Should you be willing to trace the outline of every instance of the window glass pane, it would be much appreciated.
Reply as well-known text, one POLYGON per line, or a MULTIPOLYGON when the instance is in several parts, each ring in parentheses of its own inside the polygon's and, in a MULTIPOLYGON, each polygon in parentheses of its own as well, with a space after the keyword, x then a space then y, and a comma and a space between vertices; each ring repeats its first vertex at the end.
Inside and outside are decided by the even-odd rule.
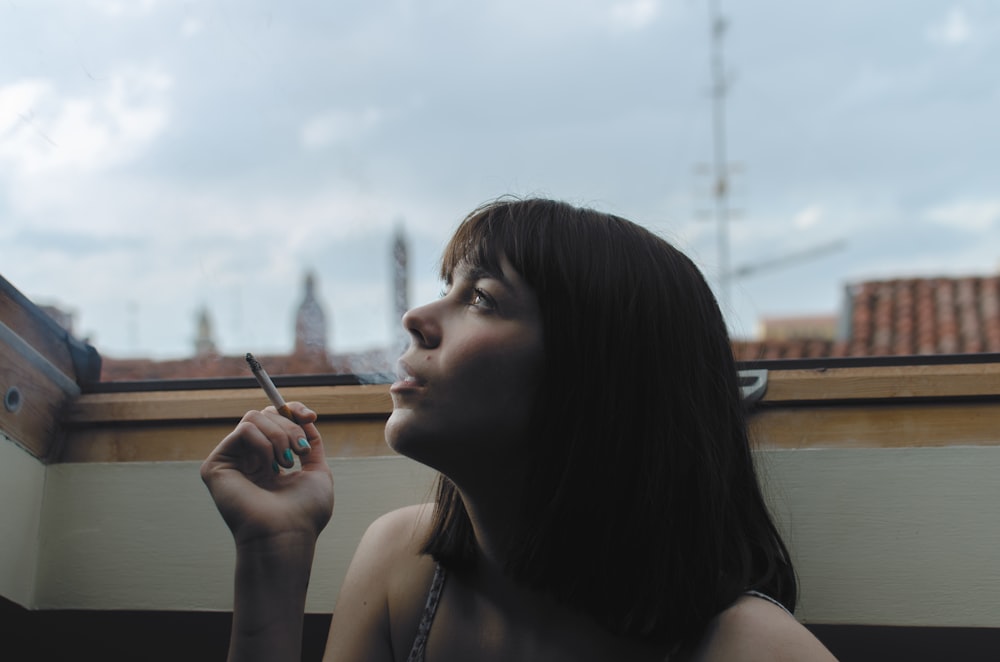
POLYGON ((716 287, 742 359, 1000 352, 1000 203, 995 184, 999 7, 993 3, 881 2, 675 2, 667 0, 511 0, 479 2, 342 2, 13 0, 0 6, 0 274, 101 353, 105 380, 248 375, 242 356, 254 351, 278 374, 387 371, 403 341, 399 311, 437 296, 436 258, 458 220, 478 204, 504 194, 550 196, 624 215, 661 233, 693 257, 716 287))

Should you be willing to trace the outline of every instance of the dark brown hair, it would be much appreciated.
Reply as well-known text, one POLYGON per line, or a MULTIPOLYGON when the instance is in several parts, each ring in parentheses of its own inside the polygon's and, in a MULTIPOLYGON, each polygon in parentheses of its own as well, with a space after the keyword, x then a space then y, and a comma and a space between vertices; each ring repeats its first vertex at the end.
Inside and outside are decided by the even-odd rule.
MULTIPOLYGON (((475 210, 463 221, 443 254, 442 275, 447 277, 461 261, 496 270, 502 254, 536 292, 542 313, 546 366, 529 440, 532 465, 507 553, 507 573, 516 580, 583 610, 611 632, 677 647, 694 642, 711 619, 749 589, 762 591, 794 610, 797 586, 789 556, 764 503, 752 459, 737 373, 725 322, 711 290, 694 264, 666 241, 626 219, 549 200, 501 199, 475 210)), ((467 514, 455 486, 444 475, 440 478, 433 531, 424 549, 447 567, 467 567, 475 562, 475 547, 467 514)))

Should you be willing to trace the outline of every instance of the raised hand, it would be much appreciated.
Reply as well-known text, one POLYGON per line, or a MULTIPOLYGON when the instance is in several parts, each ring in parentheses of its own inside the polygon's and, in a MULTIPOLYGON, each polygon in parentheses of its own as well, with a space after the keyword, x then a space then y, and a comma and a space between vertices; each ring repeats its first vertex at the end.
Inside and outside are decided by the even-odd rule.
POLYGON ((316 413, 299 403, 288 404, 295 421, 284 418, 272 407, 247 413, 233 431, 222 440, 201 466, 201 476, 234 537, 238 548, 242 545, 275 542, 281 544, 314 543, 331 516, 334 500, 332 475, 326 463, 322 440, 315 425, 316 413), (297 456, 302 470, 292 470, 297 456))

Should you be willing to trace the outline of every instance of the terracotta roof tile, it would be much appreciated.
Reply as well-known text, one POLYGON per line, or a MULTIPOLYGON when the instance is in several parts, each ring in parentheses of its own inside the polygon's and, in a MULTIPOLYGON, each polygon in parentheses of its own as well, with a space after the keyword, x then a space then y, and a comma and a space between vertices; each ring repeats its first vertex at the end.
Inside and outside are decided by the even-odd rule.
POLYGON ((1000 352, 1000 275, 992 276, 949 278, 915 278, 860 282, 847 287, 849 313, 846 338, 836 341, 818 339, 778 340, 734 340, 734 353, 738 360, 750 361, 755 360, 856 356, 917 355, 1000 352))
POLYGON ((737 340, 733 340, 733 347, 734 355, 737 361, 748 361, 837 357, 846 355, 846 343, 825 339, 752 340, 737 340))
MULTIPOLYGON (((159 361, 148 359, 120 359, 103 357, 101 380, 106 382, 113 381, 170 380, 214 378, 249 377, 250 373, 244 356, 203 355, 191 358, 159 361)), ((371 374, 393 372, 393 362, 385 351, 379 349, 356 353, 328 354, 321 352, 310 352, 281 355, 256 355, 270 375, 275 376, 330 374, 371 374)))
POLYGON ((980 277, 895 279, 886 281, 866 282, 851 288, 849 340, 851 355, 858 356, 922 354, 949 354, 993 352, 1000 350, 1000 276, 980 277))

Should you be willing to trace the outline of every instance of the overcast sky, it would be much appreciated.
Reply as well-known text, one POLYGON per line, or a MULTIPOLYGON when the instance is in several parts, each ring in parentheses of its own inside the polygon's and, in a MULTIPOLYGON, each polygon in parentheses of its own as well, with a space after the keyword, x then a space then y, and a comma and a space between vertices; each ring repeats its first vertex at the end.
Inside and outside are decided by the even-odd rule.
MULTIPOLYGON (((0 0, 0 274, 36 303, 55 304, 74 313, 76 330, 107 356, 185 356, 192 352, 196 312, 207 305, 222 352, 285 352, 292 346, 293 320, 306 270, 315 269, 335 351, 384 346, 398 323, 391 312, 390 245, 394 228, 403 226, 411 243, 411 302, 437 297, 436 261, 459 218, 480 203, 504 194, 550 196, 624 215, 662 234, 692 256, 716 285, 721 272, 716 225, 703 216, 712 209, 710 180, 701 169, 713 156, 708 0, 332 0, 324 2, 244 0, 0 0)), ((751 336, 760 317, 837 312, 846 284, 874 277, 994 274, 1000 263, 1000 5, 994 0, 837 0, 722 0, 729 92, 726 98, 726 151, 733 166, 729 268, 768 264, 838 243, 838 249, 738 278, 724 303, 735 335, 751 336)))

